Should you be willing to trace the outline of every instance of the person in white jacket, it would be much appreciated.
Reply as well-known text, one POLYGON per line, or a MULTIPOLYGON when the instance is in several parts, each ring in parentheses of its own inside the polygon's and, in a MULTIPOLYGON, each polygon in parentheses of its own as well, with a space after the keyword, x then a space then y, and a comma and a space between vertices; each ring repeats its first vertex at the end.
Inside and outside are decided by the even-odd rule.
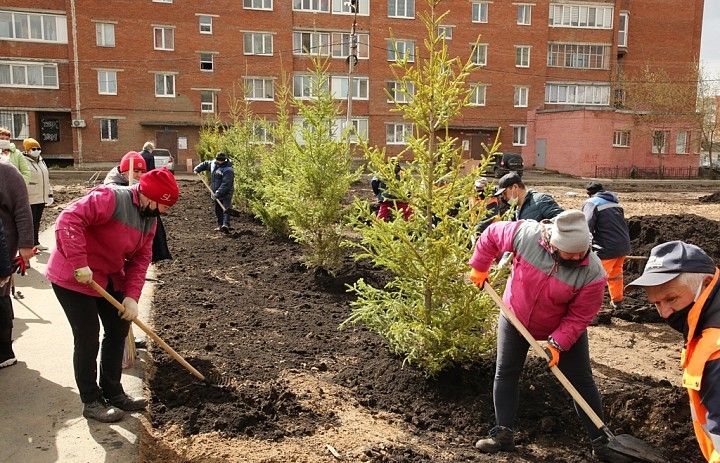
POLYGON ((45 207, 54 204, 53 191, 50 182, 48 169, 44 161, 41 156, 41 148, 39 143, 33 138, 26 138, 23 142, 24 154, 30 170, 30 180, 28 184, 28 195, 32 213, 34 234, 34 244, 38 251, 44 251, 49 249, 39 243, 39 231, 41 218, 45 207))

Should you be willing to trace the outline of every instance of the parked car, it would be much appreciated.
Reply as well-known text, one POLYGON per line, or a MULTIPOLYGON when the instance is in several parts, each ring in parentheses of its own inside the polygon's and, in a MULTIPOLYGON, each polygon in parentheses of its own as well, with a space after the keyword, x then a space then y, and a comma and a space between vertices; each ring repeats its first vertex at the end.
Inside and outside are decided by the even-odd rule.
POLYGON ((512 171, 516 172, 518 175, 522 176, 524 167, 522 155, 518 153, 498 153, 493 168, 493 174, 497 179, 512 171))
POLYGON ((175 161, 173 157, 167 149, 157 148, 152 151, 154 158, 156 168, 167 167, 170 171, 174 172, 175 161))

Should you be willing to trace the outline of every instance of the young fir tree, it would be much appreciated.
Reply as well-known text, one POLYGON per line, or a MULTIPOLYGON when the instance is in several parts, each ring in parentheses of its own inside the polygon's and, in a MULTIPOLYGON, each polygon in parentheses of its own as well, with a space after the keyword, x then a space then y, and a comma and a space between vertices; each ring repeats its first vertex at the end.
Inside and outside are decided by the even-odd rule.
POLYGON ((289 168, 289 154, 298 149, 292 126, 290 115, 290 88, 285 78, 282 83, 275 90, 277 118, 274 124, 264 120, 263 126, 272 139, 272 145, 265 150, 260 160, 260 175, 263 180, 258 187, 258 196, 251 204, 251 209, 255 216, 259 218, 272 234, 280 236, 289 236, 290 230, 287 216, 281 200, 284 196, 282 192, 287 186, 289 168))
POLYGON ((344 255, 343 240, 343 230, 346 225, 347 210, 343 203, 352 182, 359 178, 359 172, 352 171, 346 134, 335 134, 336 122, 340 115, 338 105, 328 90, 328 63, 315 60, 311 81, 310 99, 306 101, 297 99, 293 101, 299 116, 296 129, 302 143, 288 143, 286 180, 275 192, 290 226, 292 237, 307 248, 305 255, 305 264, 310 268, 323 269, 332 274, 341 266, 344 255))
POLYGON ((396 110, 413 123, 413 133, 407 140, 407 147, 397 158, 404 165, 398 181, 393 174, 393 162, 387 162, 384 150, 365 148, 368 165, 386 182, 390 195, 409 202, 413 214, 406 222, 399 213, 389 222, 380 221, 368 212, 367 203, 357 205, 359 219, 353 224, 361 237, 356 258, 370 258, 377 266, 390 270, 395 277, 383 289, 372 287, 360 279, 351 289, 357 296, 350 318, 341 325, 362 323, 385 338, 392 350, 404 356, 405 361, 418 366, 432 376, 451 364, 476 359, 494 346, 494 327, 497 311, 490 300, 465 279, 472 250, 469 245, 474 228, 470 222, 472 216, 482 216, 483 210, 470 210, 467 200, 474 192, 472 184, 486 165, 466 176, 463 170, 462 150, 457 140, 447 135, 451 120, 459 116, 469 100, 470 91, 466 81, 474 67, 471 62, 449 57, 446 42, 437 32, 446 14, 437 14, 438 0, 428 0, 429 10, 419 14, 427 29, 423 53, 415 53, 415 64, 409 63, 407 55, 391 66, 402 91, 412 101, 407 104, 396 104, 396 110))

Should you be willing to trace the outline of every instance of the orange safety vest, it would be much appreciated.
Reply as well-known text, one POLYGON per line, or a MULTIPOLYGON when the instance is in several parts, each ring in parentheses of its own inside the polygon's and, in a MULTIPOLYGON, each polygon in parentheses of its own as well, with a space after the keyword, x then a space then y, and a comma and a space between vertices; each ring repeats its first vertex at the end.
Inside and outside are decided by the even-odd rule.
POLYGON ((720 328, 705 328, 700 335, 694 339, 694 335, 701 312, 712 290, 718 282, 720 274, 720 269, 716 269, 715 274, 710 284, 702 293, 689 312, 687 317, 689 329, 686 344, 681 354, 681 365, 683 369, 683 387, 687 388, 689 394, 691 413, 695 435, 701 450, 707 461, 711 463, 720 463, 720 453, 715 449, 712 441, 704 426, 706 424, 707 410, 701 401, 700 391, 705 363, 720 358, 720 328))

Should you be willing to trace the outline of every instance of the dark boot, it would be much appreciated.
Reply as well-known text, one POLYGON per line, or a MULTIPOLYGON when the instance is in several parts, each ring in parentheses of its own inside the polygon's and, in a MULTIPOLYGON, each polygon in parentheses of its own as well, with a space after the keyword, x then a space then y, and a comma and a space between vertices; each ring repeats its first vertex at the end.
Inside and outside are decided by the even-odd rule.
POLYGON ((84 404, 83 411, 83 416, 87 418, 92 419, 105 423, 113 423, 121 420, 124 415, 123 411, 113 406, 107 404, 102 399, 84 404))
POLYGON ((608 447, 608 437, 602 436, 592 441, 593 455, 597 460, 608 463, 631 463, 635 461, 635 459, 626 455, 617 452, 608 447))
POLYGON ((513 432, 510 428, 499 426, 494 426, 489 432, 489 437, 487 438, 481 439, 476 442, 475 447, 480 451, 484 453, 495 453, 501 451, 510 451, 514 450, 514 441, 513 432))
POLYGON ((117 396, 106 399, 110 404, 124 411, 138 411, 145 410, 147 404, 147 400, 142 397, 131 397, 124 393, 117 396))

